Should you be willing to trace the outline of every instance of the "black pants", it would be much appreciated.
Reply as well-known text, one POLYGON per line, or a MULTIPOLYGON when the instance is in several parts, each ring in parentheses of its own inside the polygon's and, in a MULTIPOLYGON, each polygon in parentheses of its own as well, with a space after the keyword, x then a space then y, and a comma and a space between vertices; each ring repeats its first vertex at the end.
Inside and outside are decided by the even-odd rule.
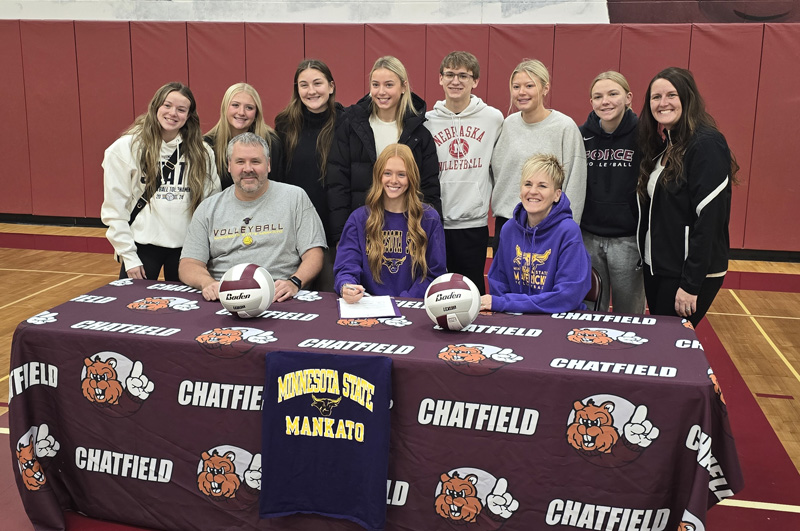
POLYGON ((497 252, 501 230, 503 225, 510 219, 498 216, 495 219, 495 223, 494 238, 492 246, 493 250, 493 257, 497 252))
MULTIPOLYGON (((680 283, 680 278, 663 277, 658 275, 650 275, 649 266, 644 265, 644 282, 646 298, 651 315, 660 315, 677 316, 675 309, 675 299, 680 283)), ((708 310, 724 281, 724 277, 707 277, 702 283, 697 299, 695 313, 689 317, 689 321, 696 327, 708 310)))
MULTIPOLYGON (((178 281, 178 267, 182 248, 168 248, 147 244, 142 244, 136 243, 138 256, 141 261, 145 271, 145 278, 151 280, 158 280, 159 274, 162 268, 164 269, 164 279, 168 281, 178 281)), ((121 265, 120 278, 128 278, 124 261, 121 265)))
POLYGON ((488 226, 474 228, 460 229, 448 229, 444 230, 445 236, 447 268, 448 272, 460 274, 467 277, 475 283, 481 295, 486 294, 484 273, 488 243, 488 226))

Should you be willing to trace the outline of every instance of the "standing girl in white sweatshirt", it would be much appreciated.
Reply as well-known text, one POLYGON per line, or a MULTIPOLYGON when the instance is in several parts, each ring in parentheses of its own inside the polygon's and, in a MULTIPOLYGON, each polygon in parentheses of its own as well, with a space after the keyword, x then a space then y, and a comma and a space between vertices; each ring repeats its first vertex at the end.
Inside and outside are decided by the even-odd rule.
POLYGON ((178 280, 178 263, 187 228, 193 212, 204 198, 221 190, 212 150, 203 143, 194 97, 190 89, 181 83, 173 82, 159 88, 149 103, 147 112, 139 116, 123 135, 106 150, 102 166, 104 170, 104 200, 101 210, 101 219, 108 228, 106 235, 122 265, 119 278, 157 279, 163 266, 165 280, 178 280))

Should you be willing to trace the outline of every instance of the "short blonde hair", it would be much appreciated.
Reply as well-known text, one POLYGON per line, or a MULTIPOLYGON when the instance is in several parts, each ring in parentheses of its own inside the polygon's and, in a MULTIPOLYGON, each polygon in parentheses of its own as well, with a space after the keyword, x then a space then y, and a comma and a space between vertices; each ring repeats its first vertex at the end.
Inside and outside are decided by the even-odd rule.
POLYGON ((565 179, 565 174, 562 165, 556 156, 551 154, 538 154, 532 156, 526 160, 522 167, 520 186, 524 184, 525 180, 538 173, 543 173, 549 176, 552 180, 556 189, 561 190, 565 179))

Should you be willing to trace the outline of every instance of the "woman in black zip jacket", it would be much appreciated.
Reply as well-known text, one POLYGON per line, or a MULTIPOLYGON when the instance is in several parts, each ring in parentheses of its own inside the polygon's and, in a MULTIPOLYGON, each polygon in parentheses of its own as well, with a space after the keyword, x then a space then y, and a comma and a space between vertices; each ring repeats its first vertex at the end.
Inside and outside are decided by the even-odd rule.
POLYGON ((650 313, 656 315, 676 315, 688 319, 695 327, 705 314, 722 285, 728 262, 729 244, 729 225, 732 183, 739 168, 723 136, 717 128, 714 120, 707 112, 691 72, 682 68, 670 67, 658 73, 649 84, 639 124, 639 135, 642 159, 638 185, 639 226, 637 236, 644 267, 645 290, 650 313))
POLYGON ((333 291, 334 286, 333 267, 335 255, 330 230, 327 191, 327 167, 336 129, 340 126, 343 120, 343 106, 335 100, 336 86, 330 69, 323 61, 316 59, 303 59, 299 64, 294 75, 292 95, 289 104, 275 117, 275 128, 282 145, 284 166, 277 179, 303 188, 314 206, 325 228, 329 248, 325 250, 322 272, 310 283, 309 289, 320 291, 333 291))
POLYGON ((435 144, 429 131, 424 126, 426 106, 424 100, 411 92, 406 70, 399 60, 391 56, 383 56, 376 61, 370 73, 370 93, 345 110, 345 120, 336 132, 328 161, 327 178, 328 202, 330 210, 329 225, 326 229, 329 239, 337 243, 345 224, 351 212, 365 204, 366 195, 372 183, 372 168, 379 154, 388 144, 399 143, 407 145, 411 150, 420 172, 420 188, 424 202, 434 207, 441 217, 441 208, 438 161, 435 144))

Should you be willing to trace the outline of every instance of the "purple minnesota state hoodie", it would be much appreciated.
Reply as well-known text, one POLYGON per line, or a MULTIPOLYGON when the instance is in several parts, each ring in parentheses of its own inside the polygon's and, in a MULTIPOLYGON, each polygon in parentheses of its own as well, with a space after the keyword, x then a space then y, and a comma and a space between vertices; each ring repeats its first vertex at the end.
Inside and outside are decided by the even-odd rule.
POLYGON ((488 276, 493 311, 524 313, 557 313, 586 308, 583 301, 591 286, 591 260, 583 243, 580 229, 573 219, 568 198, 562 193, 560 200, 553 204, 551 211, 536 227, 527 227, 527 213, 520 202, 515 208, 513 218, 505 223, 501 231, 498 249, 493 259, 488 276))

